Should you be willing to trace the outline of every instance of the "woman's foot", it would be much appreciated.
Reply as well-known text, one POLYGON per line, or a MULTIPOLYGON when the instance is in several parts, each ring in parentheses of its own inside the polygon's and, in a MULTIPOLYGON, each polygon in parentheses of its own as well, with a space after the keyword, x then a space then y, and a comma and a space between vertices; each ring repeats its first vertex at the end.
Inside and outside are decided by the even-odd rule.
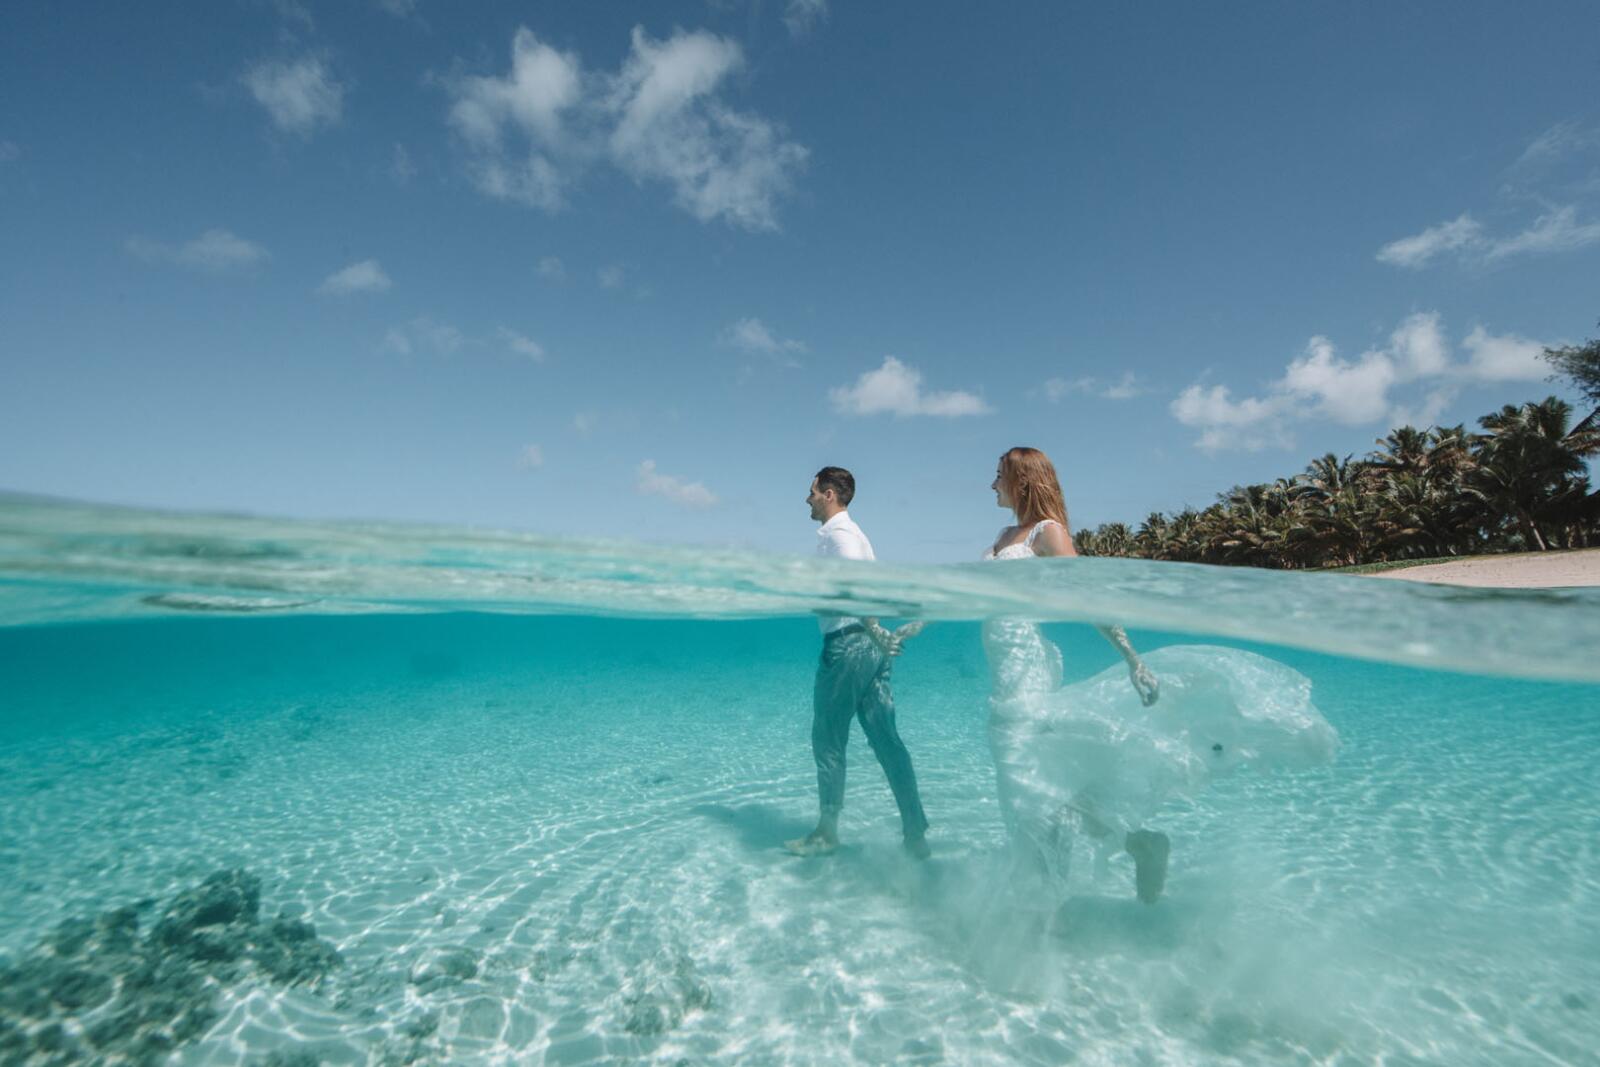
POLYGON ((1165 834, 1146 830, 1138 830, 1129 833, 1125 840, 1125 847, 1136 863, 1136 891, 1139 900, 1147 904, 1154 904, 1162 894, 1167 874, 1171 842, 1165 834))
POLYGON ((914 837, 906 836, 903 843, 905 851, 917 860, 928 860, 931 855, 931 850, 924 836, 919 835, 914 837))

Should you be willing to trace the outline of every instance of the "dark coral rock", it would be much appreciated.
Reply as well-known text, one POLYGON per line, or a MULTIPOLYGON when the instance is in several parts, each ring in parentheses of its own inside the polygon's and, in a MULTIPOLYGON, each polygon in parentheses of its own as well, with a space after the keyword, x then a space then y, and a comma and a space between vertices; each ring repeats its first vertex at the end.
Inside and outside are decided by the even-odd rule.
POLYGON ((69 1039, 64 1028, 56 1022, 37 1029, 33 1035, 33 1045, 35 1049, 48 1053, 67 1051, 69 1039))
POLYGON ((129 1043, 138 1033, 143 1023, 143 1014, 137 1006, 130 1006, 98 1021, 86 1031, 86 1036, 90 1043, 99 1049, 107 1049, 129 1043))
POLYGON ((96 932, 103 951, 120 952, 131 952, 137 944, 139 928, 138 910, 134 907, 124 907, 102 913, 96 920, 96 932))
POLYGON ((282 916, 267 925, 259 922, 260 882, 243 870, 225 870, 176 895, 148 936, 141 940, 139 911, 154 905, 150 901, 59 924, 28 958, 0 969, 0 1062, 35 1065, 84 1063, 153 1064, 164 1063, 176 1048, 204 1034, 216 1021, 215 991, 252 970, 279 985, 315 980, 341 961, 332 944, 316 937, 312 925, 282 916))
POLYGON ((59 924, 49 937, 48 944, 56 955, 69 957, 77 955, 90 941, 94 934, 94 925, 92 921, 84 918, 67 919, 59 924))
POLYGON ((322 977, 341 962, 341 958, 331 944, 316 938, 313 925, 302 921, 281 917, 263 930, 258 930, 252 956, 257 965, 277 982, 291 986, 310 982, 322 977))
POLYGON ((243 930, 223 929, 199 929, 191 933, 187 940, 173 947, 190 958, 199 961, 222 963, 233 961, 244 955, 248 943, 243 930))
POLYGON ((157 937, 164 943, 171 945, 181 943, 200 928, 237 923, 253 924, 258 918, 260 899, 260 879, 244 870, 235 869, 215 872, 199 886, 181 893, 168 907, 155 931, 157 937))
POLYGON ((48 1012, 50 999, 48 991, 50 981, 60 966, 58 962, 48 958, 34 958, 23 962, 0 973, 0 1016, 7 1015, 15 1017, 41 1017, 48 1012))
POLYGON ((112 995, 114 983, 110 976, 93 970, 64 967, 55 976, 50 988, 51 996, 55 1003, 71 1011, 79 1011, 99 1005, 112 995))

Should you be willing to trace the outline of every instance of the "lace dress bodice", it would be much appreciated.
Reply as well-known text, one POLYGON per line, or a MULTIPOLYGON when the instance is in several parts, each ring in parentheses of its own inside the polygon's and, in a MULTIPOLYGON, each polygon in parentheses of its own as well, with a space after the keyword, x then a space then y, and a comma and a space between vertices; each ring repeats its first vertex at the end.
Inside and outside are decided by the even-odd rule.
POLYGON ((1033 545, 1037 537, 1046 527, 1059 525, 1055 520, 1045 519, 1036 523, 1022 541, 1004 547, 997 553, 992 547, 986 551, 983 557, 984 561, 1026 559, 1037 557, 1033 545))

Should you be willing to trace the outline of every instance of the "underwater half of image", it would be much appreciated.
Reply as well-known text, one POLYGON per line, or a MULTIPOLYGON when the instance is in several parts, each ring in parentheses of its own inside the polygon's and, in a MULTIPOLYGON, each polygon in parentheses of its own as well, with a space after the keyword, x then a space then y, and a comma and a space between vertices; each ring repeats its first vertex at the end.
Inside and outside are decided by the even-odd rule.
POLYGON ((1585 592, 1484 593, 1360 579, 1109 561, 905 568, 544 541, 517 535, 192 518, 37 504, 6 509, 0 541, 0 1061, 212 1063, 1584 1063, 1600 1041, 1600 664, 1600 600, 1585 592), (821 637, 817 613, 931 620, 888 672, 897 731, 915 768, 931 858, 908 854, 895 798, 859 725, 848 742, 838 851, 802 859, 784 850, 819 817, 812 720, 821 637), (1017 827, 1004 792, 1025 781, 1006 753, 1061 796, 1059 889, 1018 877, 1017 827), (1120 811, 1089 779, 1114 764, 1130 815, 1116 823, 1170 842, 1164 887, 1154 904, 1141 900, 1136 858, 1103 831, 1120 811), (1001 700, 994 619, 1020 620, 1054 657, 1046 688, 1001 700), (1099 624, 1120 624, 1164 687, 1144 708, 1099 624))

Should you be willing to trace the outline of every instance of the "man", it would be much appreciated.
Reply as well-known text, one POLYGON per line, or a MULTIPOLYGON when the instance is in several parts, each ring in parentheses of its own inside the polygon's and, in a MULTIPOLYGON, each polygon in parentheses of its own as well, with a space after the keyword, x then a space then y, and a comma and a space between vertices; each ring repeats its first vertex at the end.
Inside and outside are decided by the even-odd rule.
MULTIPOLYGON (((890 682, 890 660, 899 653, 903 642, 922 628, 917 622, 889 634, 875 619, 825 615, 819 619, 824 641, 815 681, 812 741, 818 776, 820 816, 816 829, 807 836, 785 844, 796 855, 823 855, 838 848, 837 823, 844 799, 846 761, 845 754, 852 719, 859 718, 869 743, 885 773, 900 811, 905 848, 920 860, 930 855, 924 836, 928 825, 921 805, 911 759, 896 729, 890 682)), ((871 544, 846 510, 855 493, 855 480, 848 470, 829 466, 816 473, 807 498, 813 520, 820 522, 818 549, 819 556, 871 561, 875 559, 871 544)))

